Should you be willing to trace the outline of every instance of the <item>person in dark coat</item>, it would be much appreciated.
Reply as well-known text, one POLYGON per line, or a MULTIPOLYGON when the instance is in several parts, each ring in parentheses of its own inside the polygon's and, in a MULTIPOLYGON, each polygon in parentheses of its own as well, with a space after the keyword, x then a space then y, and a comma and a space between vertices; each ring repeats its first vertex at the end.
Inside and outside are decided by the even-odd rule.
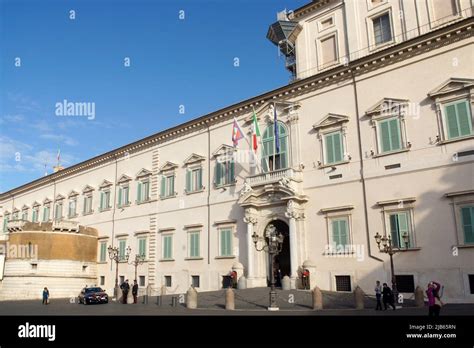
POLYGON ((136 280, 134 280, 134 284, 132 288, 132 293, 134 301, 134 304, 137 304, 138 289, 138 285, 136 280))
POLYGON ((389 305, 395 310, 396 308, 394 304, 393 292, 392 291, 388 286, 387 283, 383 283, 382 296, 384 306, 384 310, 387 310, 388 305, 389 305))
POLYGON ((120 287, 122 291, 123 297, 122 295, 123 300, 123 304, 127 304, 127 299, 130 287, 129 282, 128 284, 128 279, 123 283, 122 283, 120 287))
POLYGON ((42 300, 43 298, 42 304, 43 304, 47 305, 49 302, 49 289, 48 291, 47 287, 44 287, 44 289, 42 295, 42 300))
POLYGON ((377 280, 376 283, 375 289, 374 289, 376 297, 377 304, 375 310, 382 310, 381 298, 382 296, 382 289, 383 291, 381 284, 380 286, 380 281, 377 280))

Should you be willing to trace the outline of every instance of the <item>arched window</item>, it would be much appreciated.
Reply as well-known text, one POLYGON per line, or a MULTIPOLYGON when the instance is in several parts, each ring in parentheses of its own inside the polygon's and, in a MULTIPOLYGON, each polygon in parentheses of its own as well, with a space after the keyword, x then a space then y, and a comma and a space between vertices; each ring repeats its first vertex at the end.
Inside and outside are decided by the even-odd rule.
POLYGON ((264 172, 267 172, 287 168, 288 166, 288 134, 287 130, 285 126, 282 122, 278 122, 278 131, 279 147, 278 152, 276 148, 274 125, 273 124, 268 126, 265 131, 262 138, 263 147, 262 148, 262 167, 264 172))

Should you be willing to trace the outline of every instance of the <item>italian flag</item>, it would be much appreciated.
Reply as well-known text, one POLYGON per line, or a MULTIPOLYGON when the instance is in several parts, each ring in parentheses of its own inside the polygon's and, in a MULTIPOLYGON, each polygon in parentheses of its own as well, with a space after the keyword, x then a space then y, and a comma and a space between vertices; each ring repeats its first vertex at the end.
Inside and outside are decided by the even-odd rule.
POLYGON ((257 151, 258 145, 258 137, 261 137, 260 132, 256 115, 255 110, 253 112, 252 137, 252 147, 255 152, 257 151))

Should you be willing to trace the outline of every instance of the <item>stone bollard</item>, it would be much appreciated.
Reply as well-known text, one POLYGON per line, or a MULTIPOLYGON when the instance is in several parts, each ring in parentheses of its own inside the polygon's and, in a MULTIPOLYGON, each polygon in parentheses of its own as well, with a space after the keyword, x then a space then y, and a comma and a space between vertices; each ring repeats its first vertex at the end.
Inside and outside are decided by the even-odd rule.
POLYGON ((234 291, 230 288, 229 287, 226 291, 225 296, 225 309, 228 310, 235 310, 235 304, 234 291))
POLYGON ((357 286, 354 291, 355 308, 358 309, 364 309, 364 293, 362 289, 358 286, 357 286))
POLYGON ((281 282, 282 284, 282 290, 290 290, 291 288, 291 281, 289 277, 288 276, 284 276, 281 282))
POLYGON ((197 307, 197 292, 194 287, 190 287, 188 291, 187 290, 186 303, 186 307, 190 309, 196 309, 197 307))
POLYGON ((417 307, 424 307, 424 293, 423 289, 419 286, 417 286, 415 290, 415 303, 417 307))
POLYGON ((246 289, 247 287, 247 281, 246 277, 242 275, 239 279, 238 281, 237 288, 240 289, 246 289))
POLYGON ((323 309, 323 305, 322 296, 321 290, 316 286, 313 290, 312 294, 313 300, 313 310, 319 310, 323 309))

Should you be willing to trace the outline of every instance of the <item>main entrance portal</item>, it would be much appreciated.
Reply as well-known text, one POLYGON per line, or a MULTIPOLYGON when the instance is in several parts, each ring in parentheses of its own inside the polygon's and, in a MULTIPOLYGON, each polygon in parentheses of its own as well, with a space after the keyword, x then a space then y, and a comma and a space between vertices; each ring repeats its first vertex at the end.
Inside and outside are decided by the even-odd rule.
MULTIPOLYGON (((285 276, 291 276, 290 248, 289 229, 288 225, 283 221, 279 220, 275 220, 270 222, 267 226, 271 224, 275 227, 277 231, 283 234, 284 239, 281 252, 275 256, 274 271, 275 269, 275 279, 277 286, 281 286, 281 279, 285 276)), ((271 276, 271 260, 268 260, 267 275, 268 284, 270 284, 271 276)))

